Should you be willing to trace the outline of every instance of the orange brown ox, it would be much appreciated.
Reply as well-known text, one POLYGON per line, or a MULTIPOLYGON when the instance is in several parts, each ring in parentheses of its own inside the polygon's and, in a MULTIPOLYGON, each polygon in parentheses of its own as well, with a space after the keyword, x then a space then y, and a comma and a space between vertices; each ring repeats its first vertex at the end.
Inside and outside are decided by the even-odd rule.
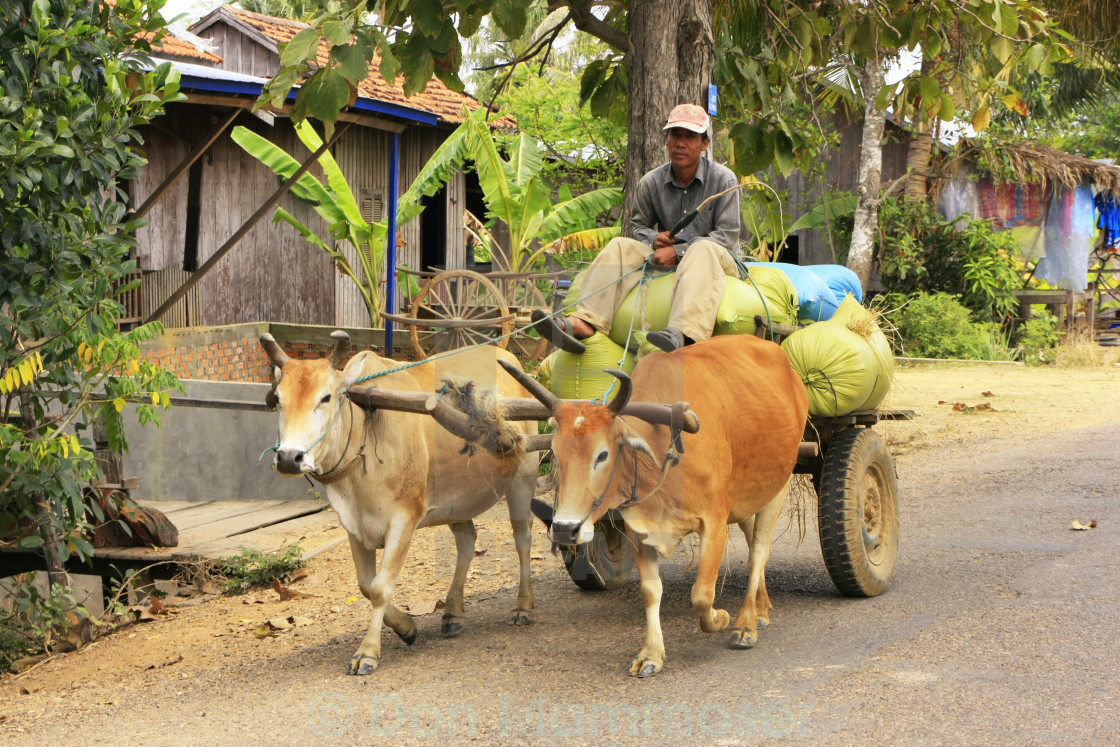
POLYGON ((808 394, 778 345, 749 336, 718 337, 669 353, 652 353, 637 364, 632 381, 618 371, 620 391, 609 405, 560 400, 529 388, 552 412, 555 431, 552 447, 559 470, 557 504, 550 531, 557 544, 580 544, 593 540, 595 522, 611 508, 619 509, 635 549, 647 624, 645 643, 630 667, 630 674, 645 678, 661 671, 666 656, 658 614, 662 590, 657 557, 671 557, 683 537, 696 531, 700 539, 698 566, 691 599, 705 632, 721 632, 731 621, 727 611, 713 608, 716 581, 727 540, 727 524, 737 523, 748 539, 750 575, 747 596, 733 624, 732 648, 749 648, 757 642, 758 626, 768 625, 771 606, 763 578, 772 531, 786 495, 806 423, 808 394), (661 407, 684 399, 700 421, 696 434, 682 433, 683 452, 676 467, 672 461, 672 428, 628 415, 634 408, 662 402, 661 407))
MULTIPOLYGON (((463 449, 463 442, 439 426, 430 415, 384 410, 368 412, 350 401, 345 390, 362 377, 401 365, 365 350, 346 362, 351 343, 345 332, 333 332, 337 344, 328 359, 291 360, 268 333, 259 339, 273 366, 273 390, 269 395, 279 414, 279 432, 275 468, 285 477, 308 475, 323 483, 326 496, 348 535, 360 588, 372 604, 371 625, 349 664, 349 673, 364 675, 375 671, 381 658, 381 630, 383 621, 409 645, 415 640, 416 626, 411 616, 392 605, 393 590, 415 528, 449 524, 457 547, 457 566, 446 598, 442 626, 443 637, 459 635, 464 617, 463 590, 477 535, 472 520, 504 496, 507 500, 520 567, 520 587, 510 624, 529 625, 534 602, 530 581, 531 515, 529 511, 537 474, 537 457, 520 449, 503 458, 483 450, 463 449), (380 567, 376 566, 376 550, 383 549, 380 567)), ((446 358, 446 372, 438 360, 377 378, 371 382, 384 389, 434 393, 443 377, 450 373, 493 386, 505 397, 525 397, 526 391, 495 365, 495 355, 517 367, 512 354, 480 347, 446 358)), ((536 433, 536 422, 516 423, 519 432, 536 433)))

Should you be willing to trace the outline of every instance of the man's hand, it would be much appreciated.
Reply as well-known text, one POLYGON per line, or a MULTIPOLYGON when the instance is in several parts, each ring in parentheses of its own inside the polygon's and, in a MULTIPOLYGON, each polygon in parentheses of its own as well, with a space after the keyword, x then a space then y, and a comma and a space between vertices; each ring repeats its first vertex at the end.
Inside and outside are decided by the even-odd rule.
POLYGON ((676 253, 675 244, 668 231, 663 231, 657 234, 654 244, 653 260, 655 264, 668 267, 675 266, 678 262, 678 257, 676 253))

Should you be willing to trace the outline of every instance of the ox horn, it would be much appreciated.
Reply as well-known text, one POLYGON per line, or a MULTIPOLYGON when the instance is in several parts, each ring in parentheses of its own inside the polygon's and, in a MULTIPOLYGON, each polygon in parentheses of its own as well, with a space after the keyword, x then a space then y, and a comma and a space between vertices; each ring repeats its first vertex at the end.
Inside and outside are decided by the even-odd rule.
POLYGON ((691 410, 687 402, 679 402, 671 407, 664 404, 652 402, 634 402, 627 405, 622 412, 622 415, 635 417, 656 425, 666 425, 677 431, 696 433, 699 429, 699 419, 696 413, 691 410))
POLYGON ((259 342, 266 353, 271 363, 274 367, 282 369, 289 359, 289 357, 280 347, 272 335, 268 333, 260 335, 259 342))
POLYGON ((619 415, 626 406, 630 398, 632 390, 632 382, 629 376, 623 371, 616 369, 609 369, 604 372, 617 377, 619 385, 619 391, 609 404, 609 409, 613 416, 619 415))
POLYGON ((330 363, 335 369, 342 370, 347 362, 350 348, 350 340, 349 335, 344 331, 338 330, 331 333, 329 336, 335 340, 335 346, 330 354, 329 359, 330 363))
POLYGON ((524 371, 516 364, 508 360, 500 359, 497 363, 528 391, 535 398, 547 407, 550 413, 554 411, 561 400, 529 374, 524 371))

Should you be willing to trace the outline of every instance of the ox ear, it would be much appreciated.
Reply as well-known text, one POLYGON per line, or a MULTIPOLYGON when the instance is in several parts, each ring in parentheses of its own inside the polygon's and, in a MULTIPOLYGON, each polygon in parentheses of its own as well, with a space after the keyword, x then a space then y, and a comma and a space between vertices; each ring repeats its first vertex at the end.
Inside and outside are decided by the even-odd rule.
POLYGON ((271 375, 271 385, 265 397, 265 405, 271 409, 275 409, 277 407, 279 400, 276 393, 277 387, 282 377, 282 369, 274 366, 270 367, 271 375))
POLYGON ((342 370, 343 387, 347 388, 353 385, 362 376, 365 363, 368 356, 373 354, 369 351, 363 351, 351 358, 342 370))
POLYGON ((633 450, 643 452, 649 456, 655 463, 659 460, 655 457, 648 442, 626 424, 623 420, 619 419, 614 422, 621 423, 623 429, 621 434, 623 442, 633 450))

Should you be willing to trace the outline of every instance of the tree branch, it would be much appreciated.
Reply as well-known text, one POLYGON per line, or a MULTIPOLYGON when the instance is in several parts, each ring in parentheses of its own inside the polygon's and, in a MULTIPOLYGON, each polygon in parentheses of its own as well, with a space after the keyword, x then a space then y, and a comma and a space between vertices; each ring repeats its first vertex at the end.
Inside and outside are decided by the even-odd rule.
POLYGON ((588 0, 551 0, 548 5, 549 12, 563 7, 567 7, 574 24, 577 29, 597 38, 620 52, 626 53, 630 52, 630 45, 629 36, 598 18, 592 13, 591 4, 588 0))

